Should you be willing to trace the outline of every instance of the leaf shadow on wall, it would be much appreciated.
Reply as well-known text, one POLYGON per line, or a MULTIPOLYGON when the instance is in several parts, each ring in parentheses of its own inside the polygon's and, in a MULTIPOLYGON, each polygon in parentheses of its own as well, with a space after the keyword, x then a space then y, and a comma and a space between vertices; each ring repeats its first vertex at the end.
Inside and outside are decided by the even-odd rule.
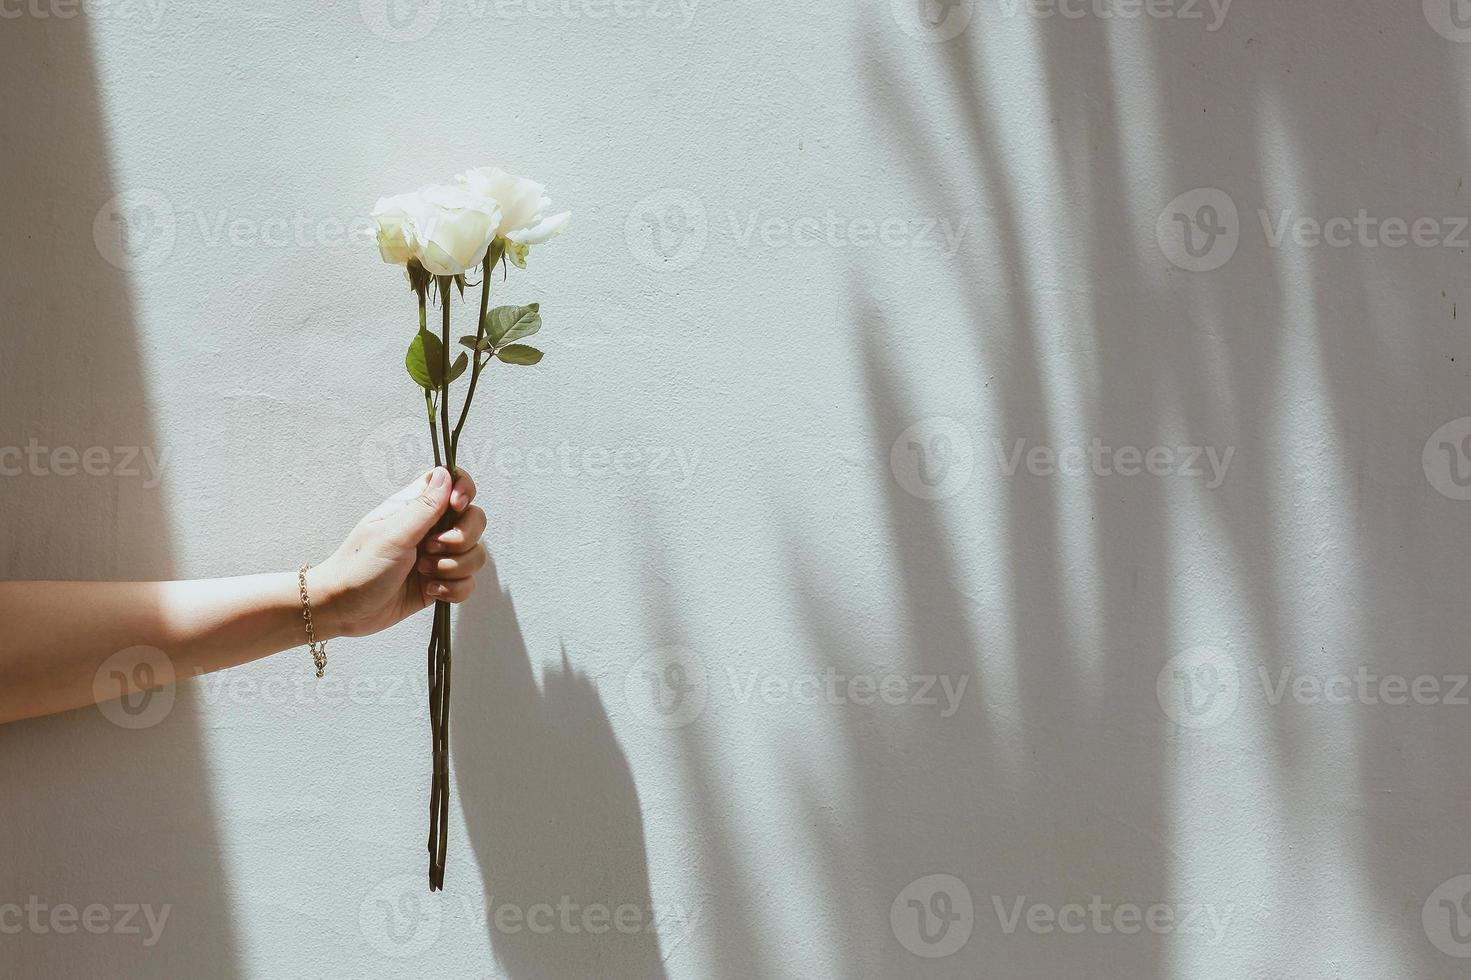
POLYGON ((634 977, 656 980, 665 976, 657 937, 651 925, 652 907, 642 813, 630 766, 615 737, 597 686, 569 664, 564 648, 560 665, 547 667, 538 686, 510 593, 503 590, 493 561, 478 576, 477 594, 459 610, 455 637, 454 708, 451 727, 456 787, 486 890, 488 940, 497 961, 512 980, 554 980, 575 976, 634 977))
MULTIPOLYGON (((3 175, 6 219, 0 297, 6 324, 0 391, 0 446, 103 447, 117 466, 105 476, 43 474, 31 469, 4 477, 0 515, 0 575, 14 579, 169 579, 174 572, 164 501, 166 491, 124 468, 115 447, 158 449, 127 278, 94 241, 94 217, 114 232, 129 218, 106 206, 115 193, 86 16, 8 18, 0 35, 0 62, 9 86, 0 106, 0 171, 3 175)), ((0 902, 42 903, 34 924, 0 938, 0 972, 7 976, 232 977, 240 974, 219 859, 221 849, 198 713, 186 684, 159 723, 139 730, 124 730, 92 708, 0 727, 0 828, 0 902), (109 928, 97 933, 95 918, 53 926, 52 909, 106 907, 109 928), (138 912, 122 921, 117 905, 151 907, 158 931, 138 912)))
MULTIPOLYGON (((1161 944, 1150 937, 1091 935, 1077 943, 998 933, 998 900, 1010 914, 1025 896, 1167 895, 1171 863, 1166 800, 1151 666, 1137 667, 1137 651, 1169 649, 1172 624, 1142 585, 1171 562, 1169 544, 1157 519, 1166 490, 1155 484, 1131 485, 1123 495, 1026 477, 1002 481, 988 498, 977 481, 953 499, 933 503, 910 494, 885 472, 881 521, 901 586, 894 612, 907 631, 898 672, 971 681, 957 712, 950 718, 914 706, 886 713, 840 712, 848 732, 852 806, 824 858, 866 884, 846 898, 851 915, 873 924, 882 941, 849 951, 850 971, 962 977, 997 968, 1015 975, 1167 976, 1161 944), (894 904, 912 883, 938 871, 963 881, 974 907, 974 931, 958 952, 916 966, 912 952, 948 931, 940 913, 964 894, 947 885, 894 904), (1082 614, 1073 596, 1096 596, 1097 614, 1082 614)), ((981 40, 969 34, 934 52, 934 70, 943 81, 944 125, 933 127, 902 65, 872 38, 866 84, 887 125, 918 212, 960 220, 966 211, 988 215, 996 238, 988 256, 955 255, 957 298, 982 352, 974 389, 990 391, 987 404, 954 406, 974 438, 977 470, 994 464, 989 436, 1071 441, 1076 431, 1136 433, 1145 444, 1168 441, 1155 431, 1167 410, 1128 374, 1151 362, 1137 348, 1149 338, 1096 346, 1101 388, 1135 392, 1121 412, 1103 402, 1066 407, 1055 397, 1052 330, 1077 329, 1095 317, 1100 334, 1122 310, 1090 309, 1082 295, 1059 313, 1028 248, 1032 222, 1003 152, 1010 134, 987 94, 981 40), (987 292, 988 260, 1009 290, 987 292)), ((934 411, 934 394, 906 386, 900 347, 916 325, 885 313, 900 308, 892 282, 851 274, 847 322, 860 358, 872 443, 881 467, 905 427, 934 411)), ((1107 241, 1108 230, 1126 226, 1115 187, 1124 184, 1113 101, 1090 102, 1084 117, 1095 140, 1092 167, 1075 186, 1090 222, 1066 231, 1091 268, 1138 279, 1145 261, 1107 241)), ((1109 83, 1113 70, 1099 24, 1052 38, 1034 125, 1071 121, 1074 92, 1109 83)), ((806 640, 824 661, 850 657, 865 645, 854 614, 825 599, 842 591, 814 587, 801 595, 806 640)), ((942 448, 927 443, 905 447, 918 470, 946 462, 942 448)), ((793 573, 819 580, 824 573, 793 547, 793 573)), ((833 802, 816 796, 808 804, 814 818, 833 802)))
MULTIPOLYGON (((992 81, 1018 69, 1008 41, 972 32, 931 54, 943 86, 939 115, 916 96, 912 71, 877 37, 867 47, 864 78, 921 214, 985 214, 987 237, 956 257, 956 292, 976 338, 986 403, 960 418, 975 436, 976 468, 996 470, 994 443, 1183 445, 1239 446, 1242 458, 1216 492, 1172 480, 1065 479, 1019 474, 937 505, 917 500, 886 478, 883 498, 914 670, 973 675, 965 707, 947 724, 847 710, 850 785, 840 800, 822 795, 798 753, 786 762, 815 822, 840 812, 825 858, 844 919, 870 923, 876 940, 846 948, 846 975, 974 976, 981 969, 1024 975, 1176 976, 1185 961, 1229 972, 1277 971, 1284 941, 1412 964, 1417 976, 1450 976, 1448 963, 1421 935, 1420 904, 1467 850, 1460 765, 1469 736, 1454 711, 1265 704, 1254 670, 1309 669, 1324 642, 1330 664, 1433 676, 1453 674, 1463 623, 1465 525, 1420 487, 1389 495, 1385 487, 1411 482, 1424 437, 1465 408, 1453 403, 1422 419, 1417 378, 1381 345, 1420 344, 1419 363, 1440 369, 1465 343, 1423 297, 1396 288, 1439 269, 1454 284, 1456 254, 1398 253, 1403 269, 1372 250, 1269 251, 1255 226, 1258 206, 1336 215, 1370 203, 1412 214, 1461 212, 1453 190, 1465 160, 1449 48, 1424 27, 1418 9, 1340 10, 1288 4, 1199 44, 1097 21, 1033 24, 1042 68, 1003 110, 992 81), (1204 950, 1189 937, 1092 933, 1072 939, 1000 931, 992 897, 1093 895, 1204 903, 1235 914, 1220 947, 1204 950), (1241 206, 1241 251, 1225 269, 1196 277, 1169 266, 1145 231, 1171 195, 1213 182, 1241 206), (935 870, 956 874, 974 891, 975 934, 952 956, 919 963, 894 939, 889 905, 907 883, 935 870), (1235 716, 1203 735, 1171 724, 1156 699, 1158 672, 1172 656, 1197 645, 1220 645, 1238 664, 1243 688, 1235 716), (1397 196, 1423 131, 1393 113, 1430 92, 1443 99, 1447 129, 1432 145, 1456 153, 1444 196, 1397 196), (1416 65, 1400 82, 1349 68, 1378 62, 1416 65), (1348 896, 1316 917, 1295 918, 1324 893, 1348 896), (1348 925, 1364 913, 1393 927, 1381 935, 1348 925), (1035 161, 1016 149, 1018 132, 1039 135, 1035 161), (1293 606, 1319 588, 1325 613, 1293 606), (995 575, 970 571, 980 553, 995 575), (1379 167, 1346 164, 1372 153, 1379 167), (1309 42, 1333 32, 1332 50, 1309 42)), ((849 314, 876 453, 937 404, 934 392, 908 390, 901 368, 920 320, 905 315, 901 289, 878 270, 851 276, 849 314)), ((793 526, 792 578, 819 583, 802 591, 808 646, 827 664, 864 648, 862 603, 845 608, 840 577, 810 557, 822 544, 793 526)))

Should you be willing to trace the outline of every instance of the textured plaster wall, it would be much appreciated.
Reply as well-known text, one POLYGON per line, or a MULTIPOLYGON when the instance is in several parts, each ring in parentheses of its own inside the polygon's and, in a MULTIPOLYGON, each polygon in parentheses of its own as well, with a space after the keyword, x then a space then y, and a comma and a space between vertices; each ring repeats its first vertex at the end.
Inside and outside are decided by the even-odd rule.
POLYGON ((575 224, 500 291, 505 301, 544 303, 544 365, 493 374, 468 434, 496 563, 458 619, 451 864, 442 896, 423 889, 427 753, 420 678, 427 619, 333 648, 328 684, 314 683, 304 650, 194 683, 130 716, 90 711, 0 729, 0 975, 85 977, 1458 977, 1471 950, 1466 708, 1469 442, 1467 38, 1446 4, 1113 4, 640 2, 82 3, 0 4, 1 446, 47 448, 41 463, 0 458, 0 574, 12 577, 204 576, 286 568, 323 556, 352 521, 429 458, 401 358, 414 318, 403 282, 349 232, 376 196, 491 161, 543 178, 575 224), (107 449, 105 472, 72 474, 56 447, 107 449), (69 933, 54 909, 110 909, 69 933))

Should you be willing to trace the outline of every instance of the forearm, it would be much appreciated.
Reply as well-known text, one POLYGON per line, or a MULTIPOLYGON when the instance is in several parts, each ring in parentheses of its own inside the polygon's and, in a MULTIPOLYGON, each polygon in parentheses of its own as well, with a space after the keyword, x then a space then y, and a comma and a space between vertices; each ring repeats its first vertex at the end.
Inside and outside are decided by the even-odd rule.
MULTIPOLYGON (((114 653, 135 646, 156 647, 168 657, 177 680, 249 662, 306 642, 297 574, 288 572, 220 579, 173 582, 0 582, 0 723, 67 710, 95 702, 94 683, 98 669, 114 653)), ((318 639, 331 639, 333 624, 313 612, 318 639)))

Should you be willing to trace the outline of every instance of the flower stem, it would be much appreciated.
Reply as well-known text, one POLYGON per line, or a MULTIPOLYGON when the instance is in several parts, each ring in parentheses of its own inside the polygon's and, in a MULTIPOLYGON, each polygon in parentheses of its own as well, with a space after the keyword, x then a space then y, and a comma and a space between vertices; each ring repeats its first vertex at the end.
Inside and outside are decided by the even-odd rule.
MULTIPOLYGON (((431 756, 437 759, 441 684, 439 674, 441 641, 444 634, 439 604, 436 604, 434 619, 427 651, 426 664, 431 735, 431 756)), ((427 846, 431 864, 431 889, 434 883, 433 863, 437 860, 440 849, 441 822, 438 818, 442 788, 436 772, 432 771, 429 805, 429 826, 427 846)), ((429 390, 425 388, 424 395, 436 467, 442 465, 439 431, 435 421, 435 402, 429 390)), ((427 283, 417 283, 415 290, 418 298, 419 328, 421 332, 427 331, 427 283)))
POLYGON ((456 448, 474 396, 480 374, 487 360, 482 360, 477 344, 484 338, 486 331, 486 321, 493 268, 502 250, 498 243, 488 250, 482 266, 482 289, 476 331, 477 348, 472 353, 474 360, 468 389, 459 417, 452 434, 452 445, 456 448))
MULTIPOLYGON (((438 728, 439 700, 439 683, 437 674, 440 639, 442 634, 438 607, 436 604, 428 651, 428 695, 431 730, 431 752, 433 757, 438 728)), ((433 875, 432 866, 438 852, 438 782, 432 771, 429 807, 429 832, 427 845, 431 863, 431 888, 433 875)))
MULTIPOLYGON (((449 603, 440 599, 436 604, 435 614, 438 637, 434 678, 430 693, 431 725, 433 732, 433 770, 431 786, 430 890, 442 890, 447 847, 449 782, 448 777, 448 758, 449 674, 451 663, 452 630, 449 603)), ((453 480, 456 474, 456 448, 450 424, 450 300, 454 277, 440 276, 438 280, 442 311, 441 332, 441 383, 439 397, 441 438, 445 455, 444 461, 453 480)), ((441 532, 454 525, 455 515, 448 507, 436 530, 441 532)))
POLYGON ((446 455, 446 463, 453 478, 455 467, 455 448, 450 441, 449 405, 450 375, 450 295, 454 277, 442 276, 439 281, 442 310, 441 351, 441 387, 440 402, 442 434, 445 441, 446 455))
MULTIPOLYGON (((449 729, 452 653, 452 623, 449 603, 440 599, 435 603, 434 618, 427 654, 428 692, 432 747, 432 770, 429 806, 430 823, 427 844, 430 859, 429 880, 431 891, 442 890, 447 854, 449 790, 449 729)), ((450 426, 450 296, 455 277, 439 276, 436 280, 442 309, 440 380, 436 402, 428 390, 424 391, 436 466, 445 465, 455 479, 458 442, 484 365, 478 349, 474 351, 475 361, 464 401, 455 426, 450 426), (434 414, 437 406, 440 419, 436 429, 434 414)), ((488 251, 483 263, 480 314, 476 327, 476 344, 485 337, 491 273, 503 250, 497 244, 488 251)), ((427 282, 424 288, 418 288, 420 329, 427 330, 427 282)), ((449 508, 435 528, 436 533, 452 527, 457 515, 449 508)))

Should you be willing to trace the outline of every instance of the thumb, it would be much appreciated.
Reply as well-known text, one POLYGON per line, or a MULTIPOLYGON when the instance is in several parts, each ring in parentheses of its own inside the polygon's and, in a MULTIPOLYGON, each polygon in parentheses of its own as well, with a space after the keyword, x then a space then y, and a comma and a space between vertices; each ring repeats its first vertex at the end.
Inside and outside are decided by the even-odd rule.
POLYGON ((396 496, 401 504, 387 515, 385 522, 389 534, 398 544, 415 545, 433 528, 448 506, 452 481, 445 467, 436 467, 425 477, 407 487, 396 496))

